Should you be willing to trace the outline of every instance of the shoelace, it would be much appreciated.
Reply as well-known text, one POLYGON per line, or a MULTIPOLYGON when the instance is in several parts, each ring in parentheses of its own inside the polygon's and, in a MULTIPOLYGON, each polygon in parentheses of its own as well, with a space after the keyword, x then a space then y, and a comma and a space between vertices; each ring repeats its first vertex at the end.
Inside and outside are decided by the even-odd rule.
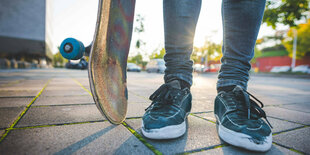
POLYGON ((182 93, 173 91, 174 88, 167 84, 164 84, 158 88, 149 98, 152 102, 153 101, 150 106, 145 109, 145 112, 153 106, 156 109, 158 109, 162 107, 167 104, 172 104, 176 102, 181 95, 181 94, 182 93), (156 106, 154 106, 152 105, 156 104, 156 106))
POLYGON ((247 108, 247 118, 250 119, 251 119, 251 111, 254 115, 255 114, 261 118, 261 117, 264 118, 270 127, 273 128, 271 124, 268 120, 265 112, 262 108, 264 107, 264 104, 253 95, 247 91, 240 87, 239 87, 240 89, 234 92, 237 95, 241 94, 244 99, 245 102, 243 102, 247 108), (260 105, 260 106, 255 102, 256 100, 260 105), (250 99, 251 96, 254 100, 250 99))

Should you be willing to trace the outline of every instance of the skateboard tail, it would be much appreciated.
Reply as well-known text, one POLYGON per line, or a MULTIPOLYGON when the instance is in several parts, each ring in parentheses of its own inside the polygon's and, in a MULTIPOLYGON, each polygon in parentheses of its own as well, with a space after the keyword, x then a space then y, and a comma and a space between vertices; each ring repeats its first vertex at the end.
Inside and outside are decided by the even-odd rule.
POLYGON ((127 61, 131 39, 134 15, 135 0, 100 0, 98 12, 98 16, 95 35, 93 44, 90 55, 89 72, 89 77, 92 94, 98 108, 105 117, 113 124, 119 124, 125 119, 127 111, 127 101, 128 95, 127 95, 126 72, 127 61))

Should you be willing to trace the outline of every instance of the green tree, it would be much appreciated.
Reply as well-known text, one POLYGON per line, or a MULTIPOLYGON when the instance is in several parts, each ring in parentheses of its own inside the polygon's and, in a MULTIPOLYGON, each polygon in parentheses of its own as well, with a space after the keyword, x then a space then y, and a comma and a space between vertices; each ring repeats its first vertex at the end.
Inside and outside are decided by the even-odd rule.
POLYGON ((144 67, 145 69, 145 67, 147 63, 146 61, 143 61, 143 57, 139 52, 136 56, 132 57, 131 56, 128 60, 129 63, 134 63, 138 65, 141 65, 143 69, 144 67))
POLYGON ((210 41, 206 40, 203 46, 201 47, 194 47, 193 52, 191 58, 195 63, 202 63, 201 60, 201 58, 206 58, 206 56, 208 60, 219 60, 221 58, 222 54, 221 49, 222 49, 222 45, 220 44, 214 43, 210 41))
MULTIPOLYGON (((134 28, 134 32, 138 34, 138 36, 145 31, 144 26, 144 22, 143 24, 144 20, 144 17, 139 14, 136 16, 136 22, 138 25, 134 28)), ((140 38, 138 38, 136 42, 136 47, 138 50, 141 46, 145 45, 145 42, 140 38)))
POLYGON ((138 24, 134 27, 134 32, 137 33, 138 37, 138 39, 136 41, 135 46, 138 54, 134 55, 136 56, 129 57, 127 62, 132 63, 134 63, 138 65, 142 66, 142 68, 146 68, 145 67, 147 63, 148 62, 143 61, 143 57, 141 53, 140 52, 141 47, 146 44, 140 37, 140 34, 144 32, 145 31, 144 26, 144 17, 142 15, 138 14, 135 18, 135 22, 138 24))
MULTIPOLYGON (((297 43, 296 58, 301 58, 305 56, 306 55, 310 55, 310 18, 306 24, 299 24, 296 29, 297 29, 297 43)), ((292 56, 293 39, 294 37, 293 28, 292 28, 288 31, 287 36, 288 36, 283 42, 284 45, 289 52, 289 55, 292 56)))
POLYGON ((302 19, 307 17, 306 12, 309 11, 309 0, 284 0, 280 1, 276 0, 267 0, 265 12, 264 13, 263 22, 267 23, 268 26, 272 26, 274 30, 276 28, 276 24, 281 23, 285 25, 289 25, 291 27, 296 26, 296 22, 302 19))
POLYGON ((151 59, 163 59, 165 54, 165 48, 162 48, 159 52, 159 53, 155 51, 148 57, 151 59))
POLYGON ((283 39, 285 38, 287 31, 285 30, 277 30, 275 33, 275 34, 269 36, 265 36, 261 38, 256 40, 256 45, 261 45, 265 43, 269 43, 270 45, 270 41, 271 42, 275 43, 275 46, 283 46, 282 43, 283 39))
POLYGON ((250 62, 252 63, 256 63, 258 56, 259 58, 262 54, 262 51, 260 50, 255 46, 254 52, 254 56, 251 60, 250 62))
POLYGON ((53 55, 52 63, 54 67, 64 67, 64 65, 67 61, 68 63, 68 60, 64 58, 61 54, 59 50, 60 47, 58 45, 58 52, 57 53, 53 55))
POLYGON ((63 64, 67 62, 67 60, 63 57, 62 56, 59 51, 58 53, 57 51, 57 53, 53 55, 52 63, 54 67, 62 67, 65 65, 63 64))

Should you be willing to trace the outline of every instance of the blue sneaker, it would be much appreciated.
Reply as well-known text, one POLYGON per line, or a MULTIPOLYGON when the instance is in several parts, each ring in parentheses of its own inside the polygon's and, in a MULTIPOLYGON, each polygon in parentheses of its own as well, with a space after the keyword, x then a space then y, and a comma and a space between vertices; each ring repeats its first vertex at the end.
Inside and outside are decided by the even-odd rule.
POLYGON ((169 83, 164 84, 158 89, 150 96, 150 100, 152 100, 152 104, 147 108, 145 113, 142 119, 142 132, 145 137, 152 139, 170 139, 179 137, 183 135, 186 131, 186 119, 191 109, 191 103, 192 97, 189 88, 182 89, 179 81, 175 80, 169 83))
POLYGON ((254 151, 258 151, 263 152, 267 151, 271 148, 272 142, 272 134, 271 129, 272 127, 268 120, 267 120, 265 112, 261 109, 263 106, 262 102, 257 99, 252 95, 243 89, 239 86, 236 86, 231 92, 220 91, 215 100, 214 112, 217 120, 218 126, 218 133, 221 139, 230 144, 239 147, 254 151), (252 98, 261 104, 261 107, 253 100, 248 96, 254 97, 252 98), (265 118, 266 122, 261 119, 265 118))

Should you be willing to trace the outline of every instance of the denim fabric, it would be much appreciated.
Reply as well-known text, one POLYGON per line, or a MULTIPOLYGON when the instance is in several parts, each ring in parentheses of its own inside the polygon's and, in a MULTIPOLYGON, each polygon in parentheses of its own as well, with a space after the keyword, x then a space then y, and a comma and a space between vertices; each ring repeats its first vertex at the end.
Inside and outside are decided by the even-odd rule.
POLYGON ((163 0, 164 22, 165 44, 166 55, 163 57, 166 63, 166 67, 164 79, 166 83, 170 82, 176 79, 182 80, 186 82, 191 85, 192 83, 192 70, 193 61, 189 60, 193 49, 193 40, 195 32, 196 26, 197 21, 199 16, 201 5, 201 0, 163 0))
MULTIPOLYGON (((222 50, 223 54, 223 58, 221 59, 222 65, 218 78, 217 88, 225 86, 238 85, 246 89, 249 76, 248 72, 251 67, 249 63, 254 54, 254 48, 263 15, 265 4, 265 0, 223 0, 222 5, 223 38, 223 46, 222 50)), ((189 59, 193 48, 193 41, 196 25, 200 11, 201 5, 201 0, 163 0, 164 14, 165 45, 166 53, 165 58, 166 66, 165 76, 164 78, 166 83, 175 79, 179 79, 188 82, 191 86, 192 82, 192 66, 193 62, 189 59)))
POLYGON ((238 85, 247 90, 247 84, 249 77, 249 73, 248 73, 251 68, 250 61, 254 55, 254 48, 257 37, 261 23, 264 11, 265 5, 266 0, 223 0, 222 5, 222 12, 223 34, 223 46, 222 48, 223 56, 221 60, 222 65, 218 75, 218 79, 217 88, 225 86, 238 85))

